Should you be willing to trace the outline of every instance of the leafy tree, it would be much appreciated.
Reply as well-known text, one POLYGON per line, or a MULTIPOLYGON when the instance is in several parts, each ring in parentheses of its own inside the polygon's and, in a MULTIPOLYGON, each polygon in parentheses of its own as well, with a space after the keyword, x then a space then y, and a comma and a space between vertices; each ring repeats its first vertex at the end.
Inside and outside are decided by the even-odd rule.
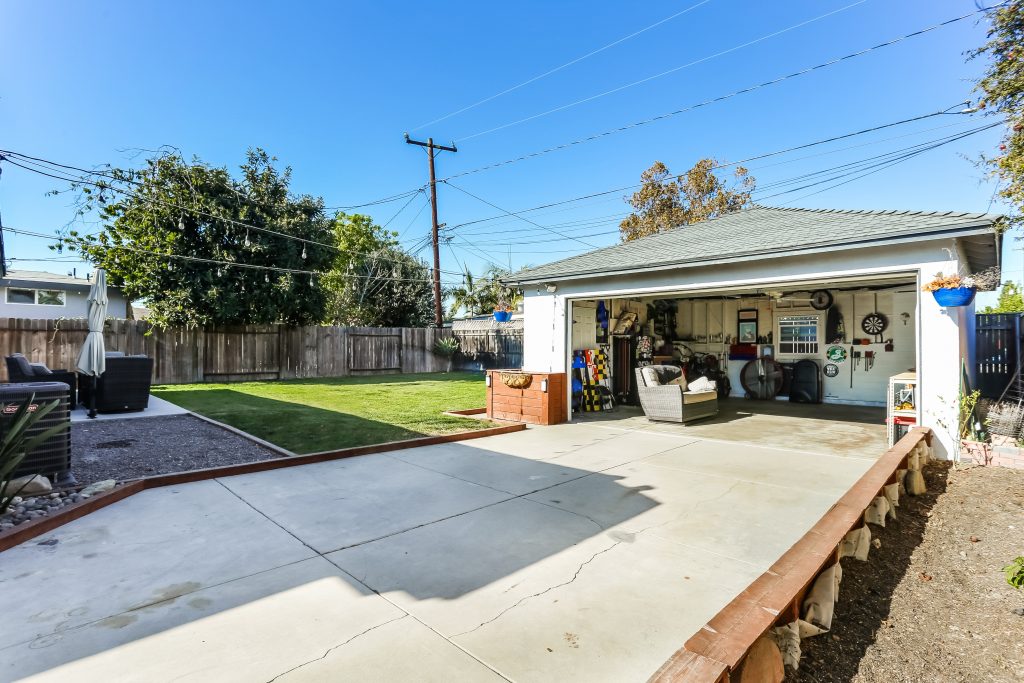
POLYGON ((509 270, 492 265, 484 273, 482 277, 476 279, 469 270, 465 272, 463 284, 450 290, 450 314, 454 316, 463 310, 470 315, 486 315, 496 310, 513 309, 523 298, 520 290, 504 285, 502 280, 510 275, 509 270))
POLYGON ((250 149, 238 180, 224 168, 212 168, 195 159, 187 163, 178 152, 168 151, 152 156, 141 170, 111 169, 95 176, 99 181, 80 185, 79 214, 97 210, 105 225, 96 236, 70 231, 61 243, 108 272, 111 284, 121 287, 130 299, 144 299, 150 310, 150 320, 159 325, 253 324, 282 322, 297 325, 318 323, 323 319, 325 294, 317 278, 309 274, 210 263, 206 260, 320 273, 328 269, 335 251, 324 244, 332 237, 321 198, 289 195, 290 169, 279 172, 267 152, 250 149), (280 236, 247 228, 239 222, 277 232, 280 236))
POLYGON ((1007 281, 1002 285, 996 306, 987 306, 979 312, 985 314, 998 313, 1015 313, 1024 312, 1024 296, 1019 286, 1015 283, 1011 281, 1007 281))
POLYGON ((393 327, 421 327, 433 324, 433 293, 428 265, 399 248, 395 234, 376 225, 369 216, 338 213, 333 222, 334 240, 339 249, 329 273, 323 280, 328 293, 326 321, 336 324, 393 327))
POLYGON ((982 95, 978 107, 1004 117, 1007 125, 997 156, 982 158, 1002 184, 998 193, 1015 208, 1017 215, 1011 220, 1011 224, 1021 224, 1024 205, 1024 0, 1013 0, 989 15, 992 22, 987 34, 988 41, 980 48, 968 53, 970 59, 982 57, 989 59, 986 70, 975 89, 982 95))
POLYGON ((627 200, 635 211, 620 223, 621 241, 629 241, 738 210, 750 205, 755 181, 744 167, 737 166, 733 174, 734 182, 730 184, 714 173, 719 164, 713 159, 707 158, 699 161, 683 175, 673 176, 663 162, 657 161, 641 175, 642 187, 627 200))

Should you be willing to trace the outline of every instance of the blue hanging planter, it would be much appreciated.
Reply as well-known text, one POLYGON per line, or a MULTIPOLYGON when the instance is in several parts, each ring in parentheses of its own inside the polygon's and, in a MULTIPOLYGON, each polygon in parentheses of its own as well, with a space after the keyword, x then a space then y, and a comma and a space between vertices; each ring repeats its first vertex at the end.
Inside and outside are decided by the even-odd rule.
POLYGON ((940 306, 947 307, 957 307, 969 305, 974 300, 976 293, 976 289, 971 287, 961 287, 959 288, 945 288, 934 290, 932 293, 935 300, 940 306))
POLYGON ((493 315, 494 319, 498 322, 510 322, 512 315, 512 311, 502 311, 494 310, 493 315))

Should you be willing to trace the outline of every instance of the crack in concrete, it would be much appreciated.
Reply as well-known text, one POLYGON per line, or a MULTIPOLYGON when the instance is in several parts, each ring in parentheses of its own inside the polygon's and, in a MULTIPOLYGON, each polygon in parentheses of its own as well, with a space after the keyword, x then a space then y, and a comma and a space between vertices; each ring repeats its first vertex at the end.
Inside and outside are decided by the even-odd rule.
POLYGON ((553 590, 563 587, 572 583, 577 579, 585 566, 589 564, 599 556, 612 550, 623 543, 623 541, 617 541, 608 547, 596 553, 579 565, 571 579, 562 583, 554 585, 536 593, 522 597, 510 606, 502 610, 495 616, 479 624, 475 627, 466 631, 452 635, 451 638, 456 638, 471 633, 496 620, 517 607, 526 601, 545 594, 553 590))
POLYGON ((362 636, 374 630, 408 617, 408 613, 403 615, 368 628, 361 632, 352 636, 343 642, 328 648, 321 656, 311 659, 277 675, 267 681, 267 683, 272 683, 282 677, 310 664, 324 659, 336 650, 352 642, 362 636))

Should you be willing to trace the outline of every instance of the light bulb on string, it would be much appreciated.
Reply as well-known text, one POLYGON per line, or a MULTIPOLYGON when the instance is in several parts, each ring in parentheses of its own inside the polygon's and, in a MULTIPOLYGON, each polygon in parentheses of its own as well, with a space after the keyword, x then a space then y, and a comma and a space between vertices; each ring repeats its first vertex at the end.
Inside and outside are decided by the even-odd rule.
POLYGON ((178 227, 179 231, 185 232, 185 225, 183 217, 183 214, 179 216, 178 227))
POLYGON ((268 283, 270 282, 269 276, 269 272, 266 272, 265 275, 265 282, 268 283))
POLYGON ((250 245, 249 232, 250 231, 246 230, 244 244, 245 247, 249 247, 250 245))
POLYGON ((305 244, 304 243, 303 248, 301 255, 301 257, 304 261, 307 257, 307 253, 305 244))

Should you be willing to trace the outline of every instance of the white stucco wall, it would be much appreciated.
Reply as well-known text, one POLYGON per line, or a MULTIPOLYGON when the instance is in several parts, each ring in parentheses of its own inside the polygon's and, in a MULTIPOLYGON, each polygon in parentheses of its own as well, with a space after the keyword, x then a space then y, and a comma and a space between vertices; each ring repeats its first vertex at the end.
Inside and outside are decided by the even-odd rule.
MULTIPOLYGON (((545 285, 524 287, 524 370, 565 372, 569 350, 566 343, 570 326, 565 315, 571 300, 631 296, 646 296, 668 292, 681 296, 691 293, 734 289, 769 288, 798 281, 819 283, 822 288, 841 278, 864 278, 899 273, 918 280, 916 290, 938 272, 955 273, 960 264, 951 238, 885 248, 878 247, 755 261, 576 280, 555 281, 556 291, 550 294, 545 285)), ((942 455, 954 453, 960 362, 973 352, 973 306, 947 310, 937 305, 930 294, 916 295, 900 301, 900 308, 914 302, 914 327, 918 332, 912 364, 919 371, 922 423, 934 429, 938 437, 937 452, 942 455)), ((890 321, 890 329, 896 334, 895 326, 902 325, 897 313, 890 321)), ((877 377, 881 377, 884 371, 876 364, 877 377)), ((911 360, 909 355, 900 354, 902 360, 911 360)), ((848 331, 855 322, 847 319, 848 331)))
MULTIPOLYGON (((7 304, 6 287, 0 287, 0 317, 34 319, 86 318, 88 311, 87 292, 65 291, 65 302, 64 306, 25 304, 7 304)), ((108 317, 119 318, 126 318, 127 301, 116 288, 108 288, 108 317)), ((35 289, 50 289, 44 285, 38 285, 35 289)), ((19 286, 15 289, 25 289, 30 287, 19 286)))

